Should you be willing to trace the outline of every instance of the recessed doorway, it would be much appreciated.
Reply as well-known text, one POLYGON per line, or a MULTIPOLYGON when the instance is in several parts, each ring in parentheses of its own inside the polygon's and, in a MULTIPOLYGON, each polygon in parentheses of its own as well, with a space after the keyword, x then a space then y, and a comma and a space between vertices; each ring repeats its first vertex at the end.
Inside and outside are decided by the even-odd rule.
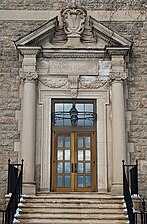
POLYGON ((96 121, 95 102, 94 100, 88 101, 80 100, 72 101, 68 100, 63 102, 59 101, 53 101, 52 120, 52 191, 59 192, 81 192, 96 191, 96 127, 96 121))

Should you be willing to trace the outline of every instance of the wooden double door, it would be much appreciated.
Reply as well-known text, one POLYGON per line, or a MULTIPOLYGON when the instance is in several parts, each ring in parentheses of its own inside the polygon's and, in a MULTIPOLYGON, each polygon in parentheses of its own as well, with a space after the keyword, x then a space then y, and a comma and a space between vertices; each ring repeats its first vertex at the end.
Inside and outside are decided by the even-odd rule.
POLYGON ((61 192, 89 192, 96 191, 96 141, 95 132, 71 132, 67 133, 55 132, 53 134, 53 140, 52 163, 52 191, 61 192))

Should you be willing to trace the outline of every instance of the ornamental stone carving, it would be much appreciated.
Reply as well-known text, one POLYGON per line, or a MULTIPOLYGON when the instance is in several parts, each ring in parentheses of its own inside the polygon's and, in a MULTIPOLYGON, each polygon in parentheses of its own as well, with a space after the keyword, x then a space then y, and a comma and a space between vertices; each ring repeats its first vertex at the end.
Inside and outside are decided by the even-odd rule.
POLYGON ((20 78, 21 78, 26 81, 32 81, 37 79, 38 77, 38 76, 37 72, 21 72, 20 74, 20 78))
POLYGON ((69 8, 67 8, 61 11, 61 16, 63 17, 63 21, 64 25, 65 33, 71 36, 78 36, 83 32, 84 28, 84 24, 86 17, 87 14, 85 9, 81 8, 82 7, 73 6, 69 8))
POLYGON ((45 86, 49 87, 50 88, 62 88, 67 86, 68 80, 67 78, 58 77, 56 78, 52 78, 48 79, 48 78, 39 79, 40 83, 41 83, 45 86))
POLYGON ((78 95, 78 86, 79 76, 69 76, 68 79, 68 87, 70 90, 70 94, 72 98, 76 98, 78 95))
POLYGON ((124 71, 126 72, 110 72, 110 79, 112 80, 119 81, 127 79, 128 75, 128 71, 124 71))
POLYGON ((79 82, 79 87, 82 89, 97 89, 101 87, 103 87, 109 85, 110 80, 103 80, 105 81, 99 80, 98 76, 81 76, 79 82))

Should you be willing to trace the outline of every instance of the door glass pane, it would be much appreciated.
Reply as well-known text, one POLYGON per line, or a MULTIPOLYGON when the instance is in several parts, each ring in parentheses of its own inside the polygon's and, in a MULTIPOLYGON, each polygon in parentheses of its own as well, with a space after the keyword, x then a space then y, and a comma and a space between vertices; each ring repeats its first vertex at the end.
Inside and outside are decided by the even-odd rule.
POLYGON ((57 173, 63 173, 63 163, 62 162, 58 162, 57 167, 57 173))
POLYGON ((85 173, 90 173, 91 171, 91 164, 89 163, 85 163, 85 173))
POLYGON ((62 136, 58 136, 58 144, 57 142, 58 148, 61 147, 62 149, 63 145, 63 137, 62 136))
POLYGON ((63 183, 62 185, 62 176, 57 176, 57 187, 62 187, 63 183))
POLYGON ((58 150, 57 159, 59 160, 63 160, 63 150, 58 150))
POLYGON ((83 137, 79 136, 78 137, 78 148, 83 148, 83 137))
POLYGON ((66 136, 65 139, 65 148, 70 148, 70 136, 66 136))
POLYGON ((91 177, 90 176, 86 176, 86 187, 91 187, 91 177))
POLYGON ((85 159, 86 161, 90 161, 91 157, 91 151, 89 150, 85 150, 85 159))
POLYGON ((70 160, 70 150, 65 150, 65 160, 70 160))
POLYGON ((84 177, 82 176, 78 176, 78 187, 84 187, 84 177))
POLYGON ((64 172, 66 173, 70 173, 70 162, 65 162, 64 167, 64 172))
POLYGON ((65 176, 64 179, 64 183, 65 187, 70 187, 70 176, 65 176))
POLYGON ((83 150, 78 150, 78 159, 79 161, 83 161, 84 156, 83 155, 83 150))
POLYGON ((91 141, 91 140, 90 136, 86 136, 85 139, 85 146, 86 148, 90 148, 91 143, 90 145, 91 141))
POLYGON ((82 162, 78 163, 78 173, 83 173, 84 171, 84 163, 80 163, 82 162))

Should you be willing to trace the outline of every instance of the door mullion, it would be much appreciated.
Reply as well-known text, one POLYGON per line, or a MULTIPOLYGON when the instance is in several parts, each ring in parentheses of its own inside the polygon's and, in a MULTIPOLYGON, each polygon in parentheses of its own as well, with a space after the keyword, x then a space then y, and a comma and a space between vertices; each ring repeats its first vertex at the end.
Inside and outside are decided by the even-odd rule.
POLYGON ((73 167, 73 172, 71 172, 71 188, 73 192, 75 190, 74 185, 74 181, 75 183, 74 178, 75 168, 74 163, 75 165, 74 153, 74 149, 75 147, 74 146, 75 142, 74 133, 71 133, 70 137, 71 135, 71 171, 73 167))

